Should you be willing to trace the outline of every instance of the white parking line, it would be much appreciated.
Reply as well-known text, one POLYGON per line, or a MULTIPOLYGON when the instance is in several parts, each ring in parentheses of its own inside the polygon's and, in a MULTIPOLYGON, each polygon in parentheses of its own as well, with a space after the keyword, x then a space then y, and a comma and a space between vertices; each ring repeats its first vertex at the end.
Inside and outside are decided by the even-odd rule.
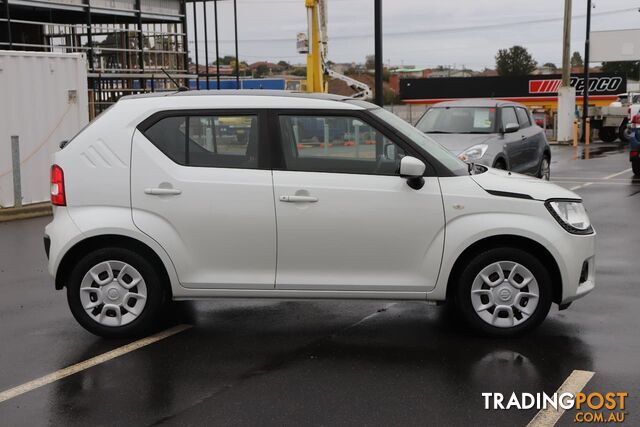
MULTIPOLYGON (((596 179, 600 181, 609 180, 618 176, 626 173, 631 171, 633 169, 629 168, 624 170, 598 179, 596 179)), ((593 184, 595 183, 593 182, 586 182, 586 183, 570 188, 571 191, 574 191, 578 189, 584 188, 593 184)))
POLYGON ((632 169, 633 168, 629 168, 627 169, 622 171, 602 178, 602 180, 607 180, 615 177, 626 173, 631 171, 632 169))
POLYGON ((571 191, 575 191, 575 190, 589 186, 593 184, 593 182, 588 182, 586 183, 572 187, 570 189, 571 191))
MULTIPOLYGON (((594 375, 596 373, 591 371, 574 370, 568 378, 564 382, 557 391, 558 395, 565 393, 570 393, 574 394, 580 392, 594 375)), ((565 411, 559 405, 557 410, 549 406, 545 409, 540 410, 527 425, 527 427, 550 427, 555 425, 565 411)))
POLYGON ((0 393, 0 403, 8 400, 43 386, 59 380, 79 372, 141 348, 186 330, 192 327, 191 325, 182 324, 141 339, 107 352, 57 371, 15 387, 7 390, 0 393))

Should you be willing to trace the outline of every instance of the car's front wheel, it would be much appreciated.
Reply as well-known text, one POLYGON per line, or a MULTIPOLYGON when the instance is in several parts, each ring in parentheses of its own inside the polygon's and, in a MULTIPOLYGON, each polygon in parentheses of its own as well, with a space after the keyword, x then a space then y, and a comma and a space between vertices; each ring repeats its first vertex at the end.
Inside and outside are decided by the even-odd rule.
POLYGON ((154 328, 165 299, 165 293, 162 278, 156 271, 153 264, 137 253, 123 248, 111 247, 93 251, 81 258, 71 272, 67 281, 67 299, 73 315, 84 328, 97 335, 110 338, 140 336, 148 333, 154 328))
POLYGON ((551 306, 552 288, 550 274, 542 263, 530 253, 514 247, 502 247, 484 251, 474 256, 461 271, 457 279, 456 304, 460 313, 470 326, 483 333, 499 336, 511 336, 528 331, 536 327, 545 319, 551 306))

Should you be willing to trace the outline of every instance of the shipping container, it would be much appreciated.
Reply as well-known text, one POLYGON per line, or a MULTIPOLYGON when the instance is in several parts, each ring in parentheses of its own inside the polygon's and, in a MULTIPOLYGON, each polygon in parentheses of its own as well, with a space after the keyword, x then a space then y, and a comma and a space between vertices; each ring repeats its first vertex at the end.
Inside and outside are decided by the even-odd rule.
POLYGON ((13 206, 14 202, 11 136, 15 135, 19 137, 21 183, 22 191, 22 204, 28 204, 49 200, 49 172, 53 153, 58 150, 60 142, 71 138, 88 123, 87 65, 85 55, 78 53, 71 54, 19 51, 0 51, 0 208, 13 206))

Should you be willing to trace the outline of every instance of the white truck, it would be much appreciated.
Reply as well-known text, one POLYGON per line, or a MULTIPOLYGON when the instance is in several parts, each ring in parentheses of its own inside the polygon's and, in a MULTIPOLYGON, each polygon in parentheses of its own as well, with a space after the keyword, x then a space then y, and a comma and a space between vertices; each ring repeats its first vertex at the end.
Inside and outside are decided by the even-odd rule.
POLYGON ((631 129, 629 127, 632 118, 640 112, 640 92, 629 92, 618 95, 618 100, 605 107, 589 107, 588 114, 591 120, 591 128, 598 131, 598 137, 604 142, 614 142, 617 138, 622 142, 629 142, 631 129))
POLYGON ((629 139, 628 128, 629 118, 628 107, 622 106, 619 102, 615 102, 608 106, 600 107, 590 106, 587 113, 591 123, 591 130, 598 130, 598 137, 604 142, 613 142, 617 139, 626 143, 629 139))

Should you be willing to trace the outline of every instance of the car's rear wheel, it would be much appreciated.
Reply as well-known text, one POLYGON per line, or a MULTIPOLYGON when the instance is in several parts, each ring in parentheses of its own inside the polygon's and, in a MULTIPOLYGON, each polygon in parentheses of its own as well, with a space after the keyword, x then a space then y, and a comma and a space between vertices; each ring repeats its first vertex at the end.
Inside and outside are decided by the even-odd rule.
POLYGON ((634 160, 630 163, 632 163, 632 170, 634 175, 636 176, 640 176, 640 160, 634 160))
POLYGON ((511 336, 526 332, 536 327, 545 319, 551 306, 552 288, 550 275, 545 267, 537 258, 525 251, 514 247, 501 247, 481 252, 473 257, 466 265, 458 276, 455 299, 459 312, 471 327, 483 333, 498 336, 511 336))
POLYGON ((110 338, 139 336, 149 333, 154 327, 165 300, 164 284, 151 263, 135 252, 122 248, 113 247, 93 251, 83 257, 71 272, 67 284, 67 299, 73 315, 84 328, 97 335, 110 338))

